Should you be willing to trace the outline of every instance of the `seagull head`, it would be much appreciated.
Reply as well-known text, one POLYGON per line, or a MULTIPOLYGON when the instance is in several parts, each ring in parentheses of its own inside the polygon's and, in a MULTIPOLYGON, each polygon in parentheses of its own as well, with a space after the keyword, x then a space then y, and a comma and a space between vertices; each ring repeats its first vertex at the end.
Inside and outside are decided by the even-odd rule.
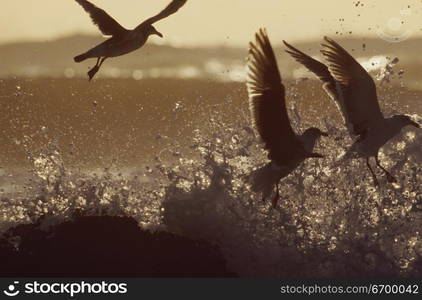
POLYGON ((420 128, 420 125, 411 119, 409 116, 405 115, 395 115, 394 117, 393 115, 393 120, 402 127, 409 126, 409 125, 418 128, 420 128))
POLYGON ((158 31, 157 31, 155 27, 151 25, 149 25, 148 29, 148 33, 151 35, 156 35, 162 38, 163 38, 163 34, 158 31))

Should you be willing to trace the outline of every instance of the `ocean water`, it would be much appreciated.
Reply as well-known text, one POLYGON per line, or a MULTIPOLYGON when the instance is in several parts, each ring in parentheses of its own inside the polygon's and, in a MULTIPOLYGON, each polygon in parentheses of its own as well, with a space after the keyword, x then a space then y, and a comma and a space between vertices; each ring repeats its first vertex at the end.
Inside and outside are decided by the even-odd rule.
MULTIPOLYGON (((262 195, 252 192, 248 175, 268 160, 250 123, 246 91, 243 82, 229 83, 199 80, 157 80, 105 79, 91 83, 78 79, 0 80, 1 124, 0 183, 0 231, 22 223, 29 223, 44 215, 45 227, 70 218, 80 210, 89 215, 127 215, 136 219, 142 227, 152 230, 161 229, 191 237, 203 239, 218 245, 227 261, 229 269, 244 277, 304 276, 310 277, 356 276, 421 276, 422 246, 421 131, 408 128, 381 149, 381 161, 399 181, 395 184, 388 184, 385 177, 378 169, 379 189, 373 186, 371 177, 363 161, 355 160, 338 163, 348 146, 352 143, 335 108, 318 84, 309 80, 286 81, 289 113, 295 130, 301 132, 312 125, 330 133, 318 142, 317 151, 325 155, 324 159, 309 159, 281 182, 281 201, 276 209, 271 207, 271 201, 262 201, 262 195)), ((420 123, 422 114, 421 93, 386 84, 379 87, 380 103, 385 114, 407 113, 420 123)))

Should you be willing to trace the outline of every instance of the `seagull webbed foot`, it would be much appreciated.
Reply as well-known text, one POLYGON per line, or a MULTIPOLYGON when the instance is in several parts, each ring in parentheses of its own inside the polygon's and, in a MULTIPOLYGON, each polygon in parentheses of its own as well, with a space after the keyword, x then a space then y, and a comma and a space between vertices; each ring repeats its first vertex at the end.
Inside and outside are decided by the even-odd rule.
POLYGON ((312 158, 325 158, 325 156, 321 154, 317 153, 311 153, 310 156, 312 158))
POLYGON ((277 183, 276 186, 276 192, 272 200, 272 208, 276 208, 277 206, 277 204, 280 198, 279 189, 279 187, 277 183))
POLYGON ((97 65, 95 66, 87 73, 89 77, 89 81, 93 80, 92 79, 99 70, 99 66, 97 65))
POLYGON ((379 155, 375 156, 375 159, 377 164, 384 172, 387 177, 387 181, 390 183, 396 183, 397 181, 397 180, 394 176, 390 175, 392 174, 385 169, 387 168, 384 168, 381 164, 379 160, 378 156, 379 155))
POLYGON ((272 208, 276 208, 277 206, 277 204, 280 198, 278 193, 273 197, 272 202, 272 208))

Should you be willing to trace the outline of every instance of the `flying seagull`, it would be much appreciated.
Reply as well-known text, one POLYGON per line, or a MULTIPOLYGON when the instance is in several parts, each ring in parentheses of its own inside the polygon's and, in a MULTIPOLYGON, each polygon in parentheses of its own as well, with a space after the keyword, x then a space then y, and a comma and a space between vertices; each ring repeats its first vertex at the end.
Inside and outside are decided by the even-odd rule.
POLYGON ((158 14, 146 20, 142 23, 132 30, 127 30, 103 10, 86 0, 74 0, 79 3, 90 16, 93 22, 105 36, 112 36, 109 39, 86 52, 74 58, 75 62, 81 62, 89 58, 97 58, 97 64, 88 72, 89 80, 91 80, 99 70, 101 66, 107 58, 120 56, 136 50, 142 47, 146 42, 149 36, 154 34, 163 37, 163 35, 154 28, 153 24, 177 12, 188 0, 174 0, 162 11, 158 14))
POLYGON ((299 166, 306 158, 323 158, 321 154, 312 152, 318 137, 328 135, 317 128, 309 128, 301 135, 297 135, 292 128, 286 108, 285 89, 278 68, 276 58, 265 29, 260 29, 256 36, 256 41, 250 43, 248 62, 247 85, 252 123, 260 136, 271 162, 257 170, 252 175, 253 181, 252 186, 255 191, 264 191, 264 199, 275 188, 276 192, 272 202, 274 208, 280 198, 279 191, 279 182, 299 166))
POLYGON ((377 178, 370 164, 369 158, 374 157, 377 166, 381 168, 387 177, 388 183, 396 182, 396 180, 380 163, 378 155, 379 149, 392 138, 399 133, 403 127, 409 125, 420 128, 420 126, 405 115, 395 115, 386 119, 381 112, 377 97, 376 87, 372 78, 368 73, 348 52, 332 39, 325 37, 321 52, 327 61, 326 65, 305 54, 284 41, 287 48, 286 52, 312 72, 323 82, 323 88, 336 103, 344 119, 347 128, 352 137, 358 137, 346 154, 344 158, 366 158, 366 164, 372 176, 375 187, 379 185, 377 178))

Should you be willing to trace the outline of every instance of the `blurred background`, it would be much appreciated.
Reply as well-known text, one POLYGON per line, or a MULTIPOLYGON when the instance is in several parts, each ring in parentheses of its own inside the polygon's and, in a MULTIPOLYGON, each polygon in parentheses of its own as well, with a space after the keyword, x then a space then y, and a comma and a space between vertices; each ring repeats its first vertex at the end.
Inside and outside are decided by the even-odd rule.
MULTIPOLYGON (((268 0, 256 1, 230 0, 198 1, 189 1, 178 13, 156 24, 159 31, 164 33, 164 38, 152 37, 146 47, 125 56, 109 60, 103 67, 100 77, 144 79, 142 78, 205 78, 230 81, 242 81, 244 77, 244 61, 248 43, 258 28, 266 26, 275 47, 279 47, 283 38, 313 55, 318 55, 318 45, 325 35, 336 39, 360 59, 373 69, 380 69, 388 62, 384 57, 399 58, 401 68, 406 69, 405 83, 415 88, 420 88, 414 77, 422 61, 420 57, 422 27, 419 22, 422 10, 420 2, 415 0, 387 2, 379 0, 365 1, 337 1, 333 0, 311 1, 290 1, 268 0)), ((35 77, 85 77, 87 69, 95 63, 90 60, 78 65, 73 62, 73 57, 89 49, 103 39, 96 26, 92 24, 89 17, 74 0, 45 0, 41 2, 34 0, 5 1, 0 12, 0 24, 2 31, 0 38, 0 77, 5 78, 14 76, 35 77)), ((128 0, 124 1, 98 0, 93 2, 105 10, 125 27, 131 29, 169 4, 167 0, 128 0)), ((284 77, 300 77, 302 73, 299 66, 289 58, 283 57, 280 62, 284 77)), ((277 54, 282 56, 282 50, 278 49, 277 54)))

